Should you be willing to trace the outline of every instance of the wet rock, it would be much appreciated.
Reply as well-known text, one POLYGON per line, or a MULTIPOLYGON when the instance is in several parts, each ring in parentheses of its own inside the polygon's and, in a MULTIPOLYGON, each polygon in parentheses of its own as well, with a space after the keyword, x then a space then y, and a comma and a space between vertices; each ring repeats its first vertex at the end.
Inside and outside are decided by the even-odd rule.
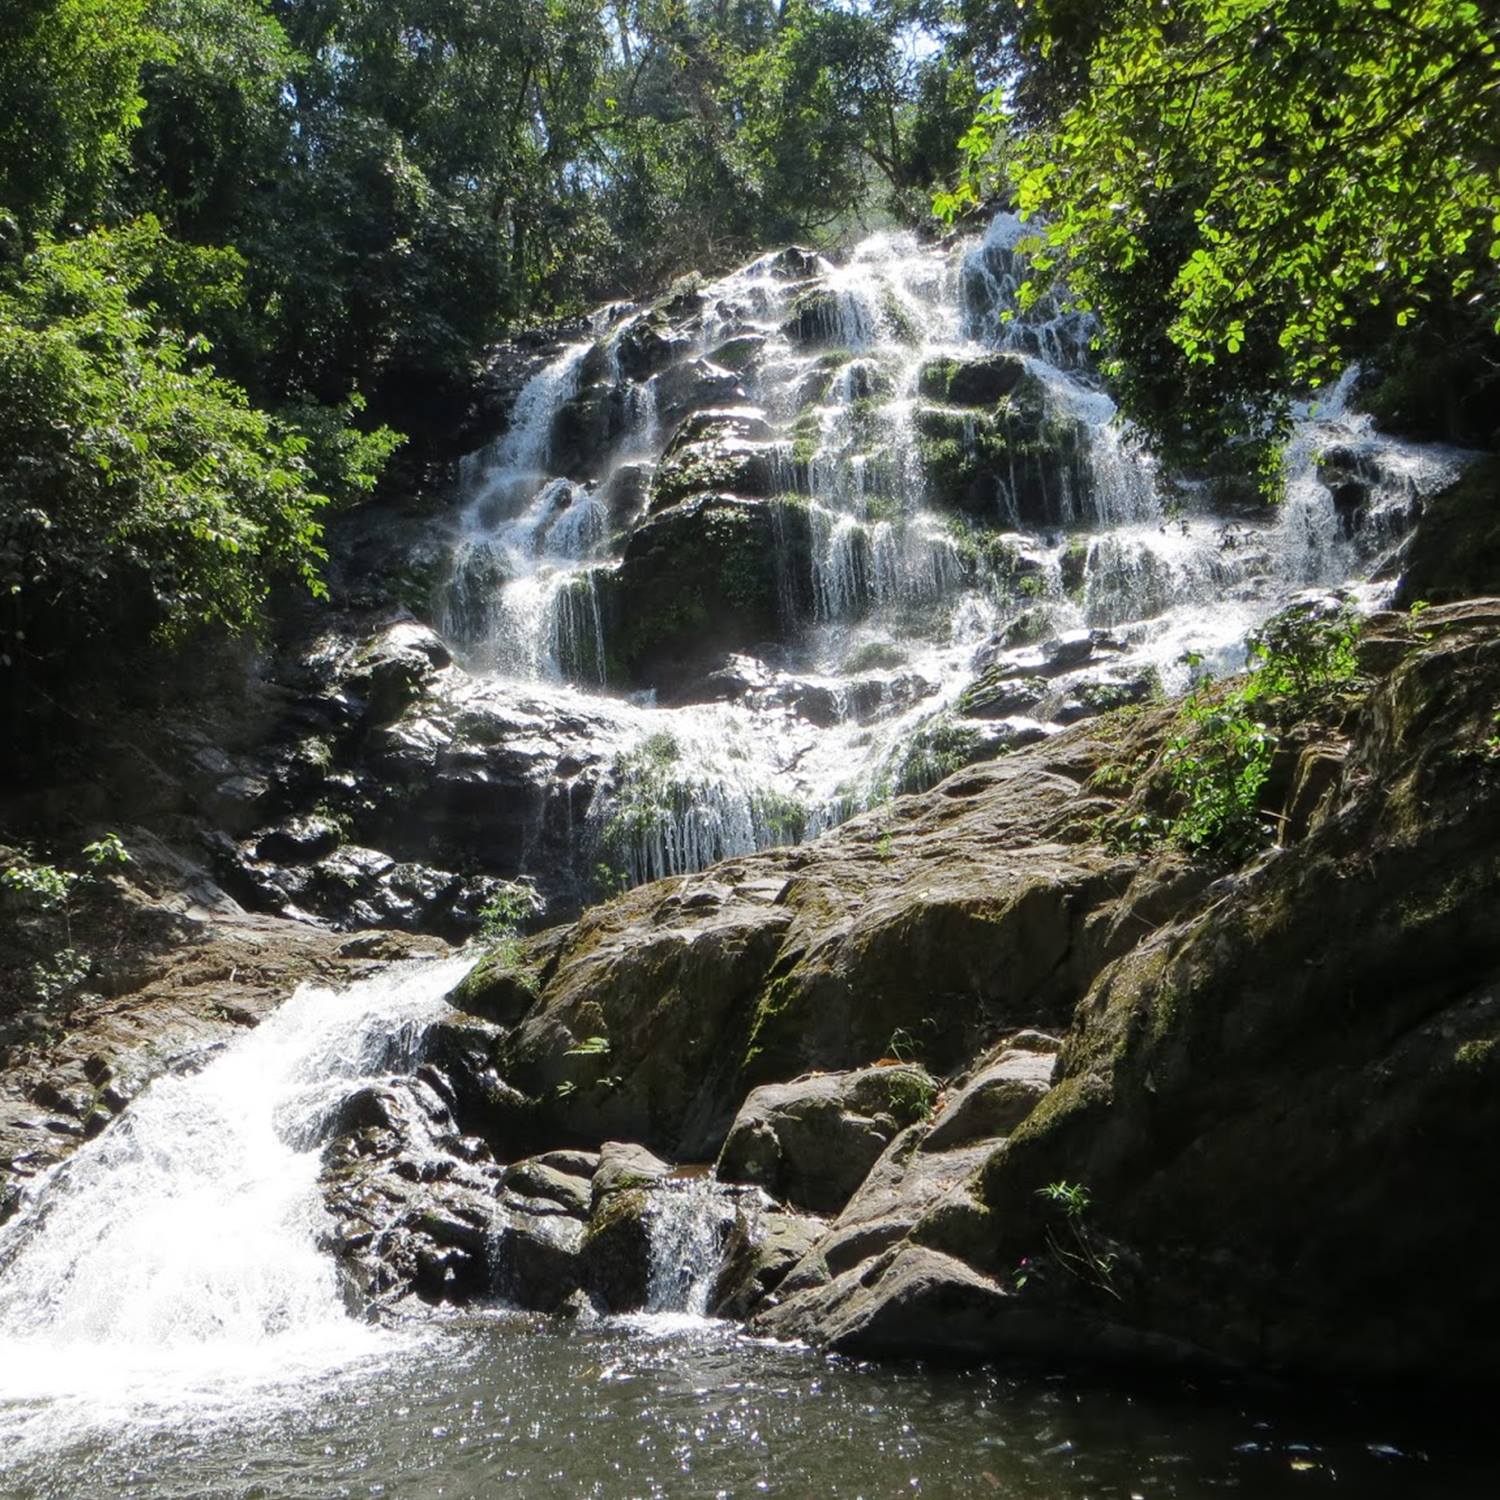
POLYGON ((945 359, 928 362, 919 373, 918 392, 924 398, 969 406, 991 405, 1014 391, 1026 374, 1026 362, 1017 355, 998 353, 971 360, 945 359))
POLYGON ((598 1166, 592 1178, 592 1197, 596 1205, 610 1195, 647 1186, 670 1174, 671 1166, 639 1144, 610 1141, 601 1145, 598 1166))
POLYGON ((725 1246, 722 1264, 708 1299, 715 1316, 744 1319, 777 1290, 792 1267, 802 1259, 827 1229, 823 1220, 811 1216, 781 1212, 754 1204, 746 1206, 736 1217, 725 1246))
POLYGON ((598 498, 606 506, 612 526, 623 528, 635 521, 647 508, 655 465, 641 462, 627 462, 614 467, 599 488, 598 498))
POLYGON ((703 358, 676 364, 658 376, 655 385, 658 417, 665 427, 674 428, 691 413, 708 409, 743 406, 748 398, 738 375, 703 358))
POLYGON ((817 1212, 836 1212, 849 1199, 898 1128, 929 1110, 937 1085, 919 1068, 897 1066, 840 1074, 817 1075, 786 1084, 755 1088, 737 1114, 719 1156, 715 1171, 722 1180, 758 1184, 774 1197, 817 1212))
POLYGON ((502 1180, 503 1187, 524 1196, 551 1200, 575 1218, 588 1219, 592 1203, 590 1178, 563 1171, 540 1160, 532 1159, 506 1168, 502 1180))
POLYGON ((549 463, 556 471, 576 480, 596 479, 605 472, 613 445, 628 429, 630 413, 625 386, 612 381, 600 380, 581 387, 576 394, 558 408, 552 427, 549 463))
POLYGON ((585 1227, 577 1219, 565 1216, 536 1216, 509 1210, 498 1220, 491 1249, 494 1292, 505 1301, 520 1308, 550 1313, 558 1311, 569 1297, 577 1294, 586 1275, 584 1256, 585 1227))
POLYGON ((795 343, 812 347, 848 343, 844 319, 844 304, 838 293, 823 287, 812 287, 802 292, 794 299, 789 316, 783 326, 783 333, 795 343))
POLYGON ((294 818, 260 835, 256 842, 255 854, 261 861, 310 860, 332 851, 341 840, 341 833, 338 827, 326 818, 313 816, 294 818))
POLYGON ((728 496, 706 495, 673 506, 633 532, 620 567, 609 579, 610 641, 625 680, 671 692, 702 674, 727 651, 741 650, 775 638, 779 632, 781 560, 785 543, 769 506, 728 496))
POLYGON ((375 726, 393 720, 431 684, 438 672, 450 665, 452 658, 447 646, 433 630, 414 621, 402 621, 387 628, 361 654, 354 670, 344 682, 348 691, 364 699, 364 721, 375 726))
POLYGON ((615 347, 620 373, 629 380, 643 381, 685 355, 691 349, 691 342, 686 336, 673 330, 660 312, 652 311, 640 316, 624 326, 616 336, 615 347))
POLYGON ((798 246, 790 246, 774 255, 768 262, 768 269, 778 278, 794 281, 811 278, 819 274, 822 269, 822 263, 816 251, 798 246))
POLYGON ((780 452, 763 417, 753 409, 702 412, 686 419, 669 446, 655 474, 649 507, 655 514, 695 495, 719 493, 753 497, 768 497, 789 486, 780 452))
POLYGON ((989 670, 961 694, 957 704, 964 715, 977 718, 1004 718, 1019 714, 1028 714, 1042 702, 1049 690, 1046 678, 1012 666, 997 666, 989 670))
POLYGON ((1063 413, 1053 411, 1045 388, 1035 375, 1026 374, 993 406, 919 405, 913 418, 932 503, 995 524, 1049 527, 1074 524, 1089 512, 1094 480, 1088 457, 1088 438, 1083 424, 1063 413))
POLYGON ((582 1243, 583 1273, 587 1289, 611 1312, 629 1312, 643 1307, 647 1299, 650 1277, 651 1239, 648 1218, 648 1193, 637 1186, 612 1192, 600 1203, 590 1221, 582 1243))

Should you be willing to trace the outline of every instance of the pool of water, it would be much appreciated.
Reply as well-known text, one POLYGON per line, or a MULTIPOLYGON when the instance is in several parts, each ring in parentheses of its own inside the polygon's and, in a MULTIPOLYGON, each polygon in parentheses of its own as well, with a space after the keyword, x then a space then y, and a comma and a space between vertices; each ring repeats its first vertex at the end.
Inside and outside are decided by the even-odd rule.
POLYGON ((11 1500, 136 1497, 158 1500, 329 1500, 333 1497, 396 1496, 416 1500, 486 1497, 967 1496, 1046 1500, 1174 1500, 1230 1494, 1268 1500, 1336 1491, 1365 1500, 1489 1500, 1496 1492, 1496 1468, 1480 1444, 1387 1414, 1223 1388, 1180 1385, 1131 1390, 1073 1377, 858 1364, 752 1340, 728 1326, 677 1316, 622 1320, 568 1331, 501 1316, 450 1320, 405 1334, 379 1335, 369 1352, 336 1372, 280 1380, 264 1369, 236 1378, 222 1368, 199 1379, 146 1370, 81 1372, 74 1392, 0 1402, 0 1494, 11 1500))

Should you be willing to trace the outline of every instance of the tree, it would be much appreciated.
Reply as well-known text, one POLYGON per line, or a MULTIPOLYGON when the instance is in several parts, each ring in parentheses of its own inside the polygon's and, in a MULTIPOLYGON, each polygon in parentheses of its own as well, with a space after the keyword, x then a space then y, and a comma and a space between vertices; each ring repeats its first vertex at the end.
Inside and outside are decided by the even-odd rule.
MULTIPOLYGON (((288 575, 316 591, 324 494, 307 462, 309 437, 250 405, 243 391, 207 366, 202 341, 162 320, 162 309, 142 302, 147 285, 168 283, 176 306, 191 310, 238 298, 241 262, 234 252, 195 250, 170 243, 154 220, 143 219, 119 231, 99 230, 73 241, 42 240, 0 296, 0 661, 23 676, 107 635, 116 652, 146 639, 178 640, 202 625, 237 631, 253 627, 275 578, 288 575)), ((331 448, 348 486, 367 487, 394 440, 385 433, 331 448)))
POLYGON ((53 228, 66 218, 86 218, 100 207, 128 150, 129 135, 140 115, 138 79, 142 65, 160 51, 161 38, 144 20, 148 0, 9 0, 0 15, 0 209, 10 211, 26 235, 53 228))
MULTIPOLYGON (((1191 0, 1166 8, 1113 8, 1083 25, 1074 0, 1035 0, 1013 55, 1030 59, 1029 116, 1013 131, 1003 167, 1020 207, 1036 224, 1033 290, 1058 277, 1099 314, 1123 408, 1169 453, 1197 459, 1234 441, 1270 448, 1286 429, 1293 390, 1325 382, 1349 360, 1430 311, 1446 317, 1456 305, 1492 330, 1500 326, 1500 155, 1495 133, 1500 71, 1495 12, 1453 0, 1191 0)), ((971 177, 941 205, 951 213, 995 185, 989 154, 1005 116, 992 112, 968 137, 971 177)))

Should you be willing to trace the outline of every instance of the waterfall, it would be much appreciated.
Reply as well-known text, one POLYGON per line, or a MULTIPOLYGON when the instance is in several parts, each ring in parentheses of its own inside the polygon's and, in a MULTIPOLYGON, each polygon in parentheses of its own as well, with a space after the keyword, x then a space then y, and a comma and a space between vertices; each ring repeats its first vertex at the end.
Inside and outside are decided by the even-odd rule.
POLYGON ((318 1186, 321 1142, 339 1104, 366 1081, 413 1068, 422 1036, 470 960, 395 966, 340 993, 306 985, 258 1028, 231 1041, 199 1070, 161 1076, 104 1132, 32 1189, 19 1215, 0 1230, 0 1440, 6 1435, 5 1403, 47 1397, 77 1403, 79 1420, 124 1406, 205 1400, 205 1392, 225 1380, 224 1399, 238 1398, 246 1384, 296 1379, 369 1355, 376 1349, 375 1333, 346 1314, 332 1263, 317 1244, 326 1217, 318 1186))
POLYGON ((708 1174, 665 1181, 653 1191, 646 1219, 649 1238, 649 1268, 646 1309, 647 1313, 685 1313, 695 1317, 705 1317, 716 1274, 720 1268, 726 1231, 735 1213, 730 1193, 708 1174))
POLYGON ((1285 503, 1273 511, 1183 475, 1163 475, 1103 389, 1090 352, 1096 326, 1056 289, 1021 310, 1026 225, 1002 212, 983 236, 936 245, 911 234, 877 234, 842 257, 778 252, 650 308, 609 309, 594 320, 600 338, 568 347, 524 388, 507 433, 468 463, 441 623, 471 671, 571 717, 586 709, 629 745, 674 744, 670 767, 642 768, 627 750, 589 807, 590 858, 633 881, 655 879, 817 831, 891 791, 891 769, 930 735, 950 746, 986 742, 987 725, 951 726, 966 687, 999 654, 1012 626, 1043 633, 1091 628, 1112 633, 1107 682, 1185 684, 1188 656, 1229 671, 1242 664, 1245 634, 1307 587, 1341 586, 1369 571, 1409 523, 1418 500, 1456 476, 1465 456, 1381 437, 1350 406, 1353 375, 1298 414, 1285 503), (712 638, 721 599, 738 581, 727 572, 705 595, 677 601, 670 570, 653 575, 656 597, 629 599, 621 590, 634 554, 691 543, 682 502, 725 492, 739 509, 769 508, 777 639, 732 643, 691 682, 633 680, 631 645, 674 614, 712 638), (950 373, 988 367, 992 385, 955 395, 950 373))

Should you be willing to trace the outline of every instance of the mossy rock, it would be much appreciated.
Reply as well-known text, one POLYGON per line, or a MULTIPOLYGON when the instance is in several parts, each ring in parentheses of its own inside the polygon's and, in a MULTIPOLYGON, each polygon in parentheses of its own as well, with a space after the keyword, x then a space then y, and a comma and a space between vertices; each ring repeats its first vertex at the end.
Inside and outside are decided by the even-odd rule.
POLYGON ((764 347, 765 336, 757 333, 741 335, 728 340, 714 349, 708 357, 712 363, 741 374, 754 364, 764 347))
POLYGON ((1027 372, 1024 360, 1013 354, 999 353, 968 361, 947 357, 927 362, 920 371, 918 385, 919 395, 928 400, 967 406, 990 406, 1009 395, 1020 385, 1027 372))
POLYGON ((993 407, 921 406, 914 417, 930 500, 938 507, 992 522, 1044 526, 1072 524, 1085 519, 1092 482, 1084 430, 1079 422, 1050 415, 1044 389, 1029 375, 993 407))
POLYGON ((712 493, 675 505, 633 532, 621 564, 603 584, 609 679, 670 690, 684 683, 727 652, 745 649, 780 636, 784 613, 806 571, 807 533, 805 514, 796 509, 712 493))
POLYGON ((799 294, 794 298, 789 315, 782 329, 791 342, 811 347, 845 343, 843 298, 826 287, 813 287, 799 294))
POLYGON ((505 1025, 514 1024, 529 1010, 538 998, 540 987, 537 970, 523 941, 507 940, 493 946, 446 997, 450 1005, 463 1012, 505 1025))

